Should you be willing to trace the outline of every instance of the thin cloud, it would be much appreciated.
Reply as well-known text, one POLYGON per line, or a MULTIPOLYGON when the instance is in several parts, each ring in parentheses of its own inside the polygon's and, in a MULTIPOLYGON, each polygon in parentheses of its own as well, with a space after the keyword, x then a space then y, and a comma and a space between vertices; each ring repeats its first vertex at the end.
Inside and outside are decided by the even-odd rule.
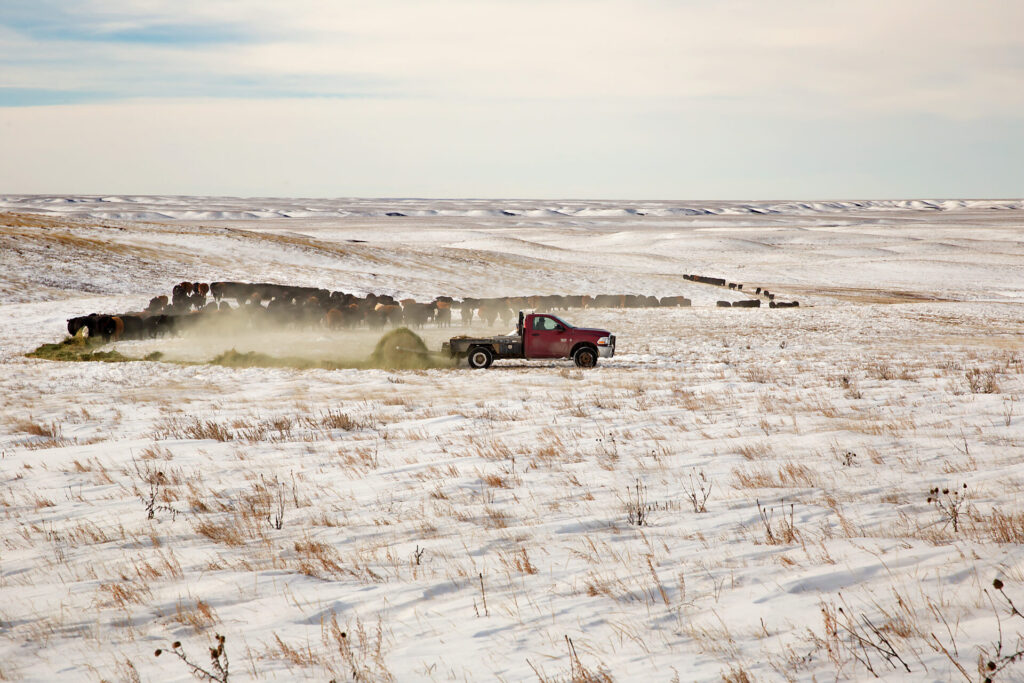
POLYGON ((1024 80, 1024 3, 1001 0, 968 6, 958 0, 854 1, 824 3, 814 0, 683 2, 600 0, 411 2, 406 0, 365 2, 192 0, 31 0, 16 0, 0 20, 18 48, 0 46, 1 86, 80 92, 86 88, 99 97, 193 97, 415 96, 453 99, 634 99, 640 107, 664 101, 714 108, 729 100, 751 109, 776 112, 898 111, 970 118, 998 111, 1024 112, 1024 91, 1014 85, 1024 80))
POLYGON ((0 107, 22 107, 77 104, 98 102, 110 99, 115 96, 110 93, 91 91, 82 92, 71 90, 36 88, 0 87, 0 107))
POLYGON ((178 12, 158 11, 127 11, 86 2, 79 3, 59 2, 55 0, 10 0, 5 6, 0 25, 25 38, 41 43, 72 43, 89 42, 186 46, 241 43, 261 40, 253 25, 238 21, 219 21, 201 17, 190 18, 178 12))

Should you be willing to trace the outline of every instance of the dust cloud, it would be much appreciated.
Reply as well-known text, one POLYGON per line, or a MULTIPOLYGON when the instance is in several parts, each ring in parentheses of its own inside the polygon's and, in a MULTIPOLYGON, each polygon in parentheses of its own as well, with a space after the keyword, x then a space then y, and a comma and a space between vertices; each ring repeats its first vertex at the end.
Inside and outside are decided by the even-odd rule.
POLYGON ((178 334, 154 339, 113 342, 110 346, 125 356, 138 359, 157 356, 162 361, 194 363, 216 363, 226 365, 270 365, 312 367, 349 367, 353 368, 386 367, 395 368, 450 367, 450 359, 440 353, 442 343, 452 337, 461 335, 484 336, 509 333, 505 326, 492 328, 484 326, 469 328, 456 327, 407 330, 403 328, 365 329, 330 329, 320 326, 301 327, 276 325, 264 320, 257 326, 246 320, 225 318, 182 330, 178 334), (386 348, 378 348, 389 342, 386 348))

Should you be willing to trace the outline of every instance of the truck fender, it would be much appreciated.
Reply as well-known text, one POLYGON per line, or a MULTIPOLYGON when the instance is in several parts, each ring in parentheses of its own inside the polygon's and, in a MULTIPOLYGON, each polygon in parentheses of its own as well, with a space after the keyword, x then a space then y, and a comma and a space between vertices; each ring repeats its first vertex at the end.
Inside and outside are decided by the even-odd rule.
POLYGON ((570 358, 574 357, 576 353, 580 348, 584 347, 588 347, 592 349, 596 352, 598 351, 597 347, 593 343, 587 342, 580 342, 575 345, 572 348, 569 355, 570 358))
POLYGON ((598 347, 589 342, 579 342, 577 345, 573 346, 571 351, 569 351, 569 356, 570 358, 578 351, 585 346, 588 346, 596 351, 598 347))

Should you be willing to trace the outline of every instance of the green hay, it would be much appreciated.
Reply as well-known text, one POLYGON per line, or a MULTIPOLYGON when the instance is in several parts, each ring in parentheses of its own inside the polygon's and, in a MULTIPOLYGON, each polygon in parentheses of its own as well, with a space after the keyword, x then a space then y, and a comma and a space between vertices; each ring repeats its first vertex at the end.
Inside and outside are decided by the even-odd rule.
POLYGON ((269 368, 318 369, 337 369, 357 367, 353 365, 345 365, 330 361, 309 359, 298 357, 278 357, 256 352, 238 352, 235 348, 215 356, 209 363, 226 367, 239 368, 264 367, 269 368))
POLYGON ((256 367, 309 369, 385 369, 394 370, 427 369, 451 367, 451 361, 445 357, 430 352, 421 338, 407 328, 398 328, 385 334, 378 342, 370 358, 364 361, 335 361, 310 359, 299 357, 278 357, 256 352, 239 352, 233 349, 218 355, 210 363, 235 368, 256 367))
POLYGON ((116 351, 93 351, 94 348, 102 346, 105 342, 82 335, 71 336, 61 342, 52 344, 44 344, 33 351, 26 354, 26 357, 68 362, 83 362, 87 361, 110 362, 126 362, 138 359, 126 357, 116 351))
POLYGON ((449 359, 437 354, 432 354, 419 336, 407 328, 403 327, 392 330, 385 334, 379 341, 369 360, 369 367, 388 369, 429 369, 447 367, 451 367, 452 363, 449 359))

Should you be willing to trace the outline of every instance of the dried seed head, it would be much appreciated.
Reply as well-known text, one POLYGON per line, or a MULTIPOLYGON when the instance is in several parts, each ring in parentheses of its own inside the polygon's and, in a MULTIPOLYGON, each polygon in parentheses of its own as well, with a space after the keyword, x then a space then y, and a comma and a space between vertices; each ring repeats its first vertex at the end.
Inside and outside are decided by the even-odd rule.
POLYGON ((997 590, 1002 590, 1004 584, 1003 583, 1000 579, 996 578, 993 582, 993 587, 997 590))
POLYGON ((172 644, 172 647, 173 649, 177 649, 181 647, 181 643, 180 641, 176 641, 172 644))
POLYGON ((154 655, 154 656, 159 657, 162 653, 162 649, 159 649, 159 648, 155 650, 154 655))

